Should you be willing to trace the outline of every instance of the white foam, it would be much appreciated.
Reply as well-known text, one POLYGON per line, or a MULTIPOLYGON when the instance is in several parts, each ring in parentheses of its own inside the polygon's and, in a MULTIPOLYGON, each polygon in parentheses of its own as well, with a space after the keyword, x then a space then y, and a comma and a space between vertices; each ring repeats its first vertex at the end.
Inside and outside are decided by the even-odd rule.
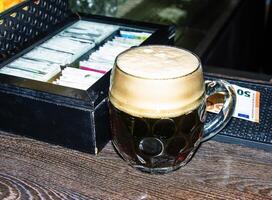
POLYGON ((132 49, 121 54, 118 58, 112 71, 109 97, 112 104, 119 109, 134 116, 142 117, 155 118, 175 117, 185 113, 187 113, 197 108, 203 101, 205 88, 202 70, 200 63, 197 57, 187 51, 172 47, 160 46, 145 46, 132 49))
POLYGON ((199 61, 197 57, 191 53, 185 50, 173 47, 167 46, 157 46, 144 46, 132 49, 121 55, 117 58, 117 64, 119 68, 123 71, 132 75, 144 78, 157 79, 162 79, 173 78, 183 76, 191 73, 197 69, 199 65, 199 61))

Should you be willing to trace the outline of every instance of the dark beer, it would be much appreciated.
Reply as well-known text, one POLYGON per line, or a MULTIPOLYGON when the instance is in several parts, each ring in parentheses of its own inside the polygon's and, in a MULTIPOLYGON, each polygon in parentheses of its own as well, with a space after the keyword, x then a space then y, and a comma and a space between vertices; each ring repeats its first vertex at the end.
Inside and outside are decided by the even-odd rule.
POLYGON ((165 174, 166 170, 174 170, 181 166, 181 163, 186 163, 190 157, 188 155, 195 150, 199 143, 203 133, 203 114, 203 106, 187 114, 171 118, 162 118, 156 119, 135 117, 128 114, 117 109, 110 103, 110 112, 112 119, 111 127, 112 131, 112 139, 114 144, 117 148, 119 153, 123 158, 131 163, 135 167, 143 171, 152 172, 150 169, 156 169, 156 173, 161 171, 165 174))

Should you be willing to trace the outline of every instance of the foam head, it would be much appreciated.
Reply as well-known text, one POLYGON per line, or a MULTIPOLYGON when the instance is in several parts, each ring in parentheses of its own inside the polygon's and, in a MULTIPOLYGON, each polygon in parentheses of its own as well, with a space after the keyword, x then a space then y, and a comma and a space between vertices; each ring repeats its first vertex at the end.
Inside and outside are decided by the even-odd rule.
POLYGON ((148 46, 136 47, 122 53, 116 58, 115 65, 112 71, 111 78, 111 82, 109 96, 111 102, 116 108, 131 115, 139 117, 158 118, 175 117, 189 112, 198 107, 203 100, 204 88, 204 83, 201 65, 199 59, 193 54, 188 51, 179 48, 159 45, 152 45, 148 46))

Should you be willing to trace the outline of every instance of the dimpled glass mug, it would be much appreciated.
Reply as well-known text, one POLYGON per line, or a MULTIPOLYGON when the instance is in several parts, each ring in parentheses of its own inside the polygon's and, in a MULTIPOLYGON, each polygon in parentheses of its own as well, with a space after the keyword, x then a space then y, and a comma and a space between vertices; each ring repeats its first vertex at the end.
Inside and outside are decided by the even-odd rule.
POLYGON ((230 84, 221 80, 204 82, 201 63, 198 57, 192 53, 186 50, 174 47, 159 45, 150 45, 132 48, 122 53, 116 58, 114 67, 112 71, 109 94, 109 107, 113 145, 121 156, 126 161, 132 166, 142 171, 152 173, 166 173, 177 169, 186 164, 196 150, 200 143, 207 140, 215 135, 227 124, 233 113, 236 100, 235 92, 230 84), (205 123, 206 113, 206 103, 207 97, 216 93, 224 94, 225 100, 223 107, 219 114, 209 123, 205 123))

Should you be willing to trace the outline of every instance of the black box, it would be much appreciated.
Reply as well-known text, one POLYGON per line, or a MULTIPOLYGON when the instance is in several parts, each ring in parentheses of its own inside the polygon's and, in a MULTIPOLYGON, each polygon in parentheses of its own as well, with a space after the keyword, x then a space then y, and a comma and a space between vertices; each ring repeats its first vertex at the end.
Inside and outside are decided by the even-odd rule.
MULTIPOLYGON (((0 74, 0 130, 26 136, 89 153, 96 154, 101 150, 110 139, 108 116, 107 100, 110 72, 108 72, 90 87, 86 90, 81 90, 23 78, 0 74)), ((67 1, 44 0, 42 1, 27 1, 0 15, 0 68, 29 51, 44 41, 53 36, 74 22, 80 19, 102 23, 119 25, 126 30, 143 30, 153 34, 141 45, 152 44, 172 44, 174 36, 174 28, 168 26, 137 22, 93 15, 73 14, 69 9, 67 1)))

